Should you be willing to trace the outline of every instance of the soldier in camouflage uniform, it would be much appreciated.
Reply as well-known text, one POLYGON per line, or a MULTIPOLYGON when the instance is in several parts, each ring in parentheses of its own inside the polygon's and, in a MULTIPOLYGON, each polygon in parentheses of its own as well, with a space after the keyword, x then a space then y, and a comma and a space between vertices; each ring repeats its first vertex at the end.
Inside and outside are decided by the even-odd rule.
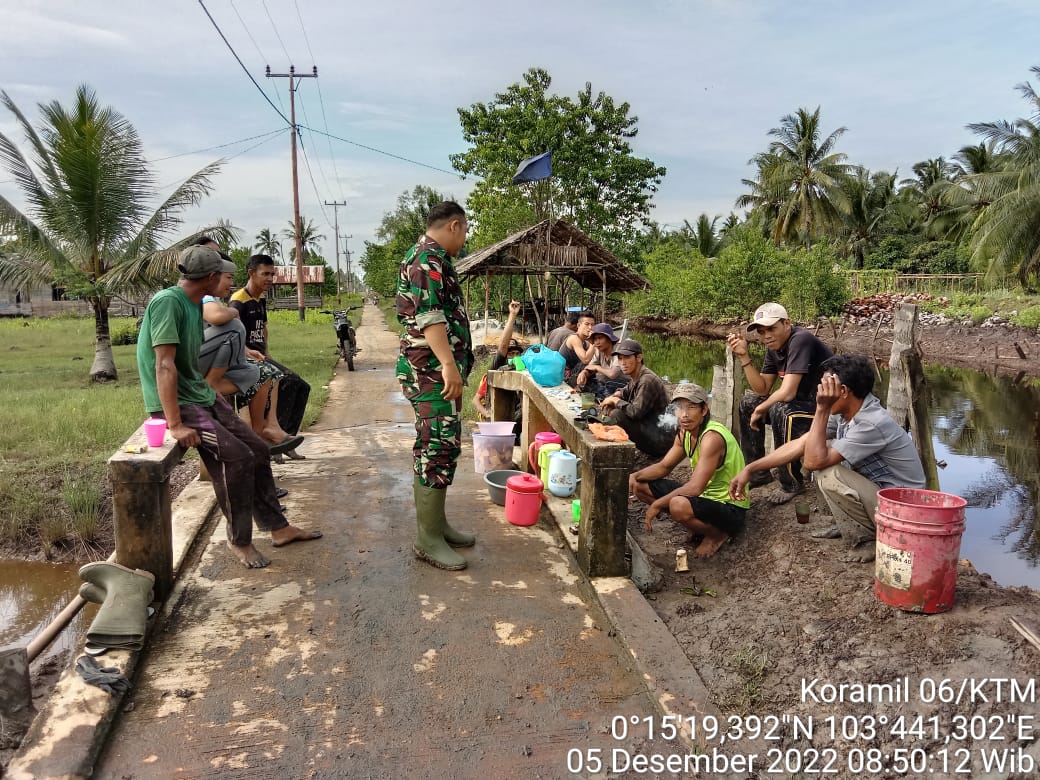
POLYGON ((396 299, 397 318, 404 328, 396 373, 406 398, 412 403, 415 414, 416 439, 413 446, 414 472, 413 490, 416 504, 418 532, 413 548, 416 556, 438 567, 455 571, 467 567, 466 559, 451 548, 473 546, 476 537, 456 530, 447 521, 445 513, 446 490, 453 480, 461 447, 461 409, 462 387, 474 364, 468 317, 465 310, 461 287, 452 260, 465 243, 468 226, 463 208, 450 200, 431 208, 425 234, 408 253, 400 268, 396 299))

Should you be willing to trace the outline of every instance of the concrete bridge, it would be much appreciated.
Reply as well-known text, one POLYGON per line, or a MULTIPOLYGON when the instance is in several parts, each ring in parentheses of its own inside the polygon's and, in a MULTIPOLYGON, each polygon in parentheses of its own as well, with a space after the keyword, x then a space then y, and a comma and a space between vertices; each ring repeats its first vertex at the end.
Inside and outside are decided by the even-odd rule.
POLYGON ((560 777, 609 775, 611 750, 683 755, 690 747, 682 738, 663 740, 645 726, 667 714, 687 716, 712 712, 703 684, 669 633, 628 578, 585 578, 565 537, 546 511, 537 525, 523 529, 508 524, 473 469, 468 442, 448 502, 453 523, 478 533, 477 547, 462 551, 470 563, 464 572, 443 572, 415 560, 411 548, 415 522, 411 488, 412 414, 394 379, 397 340, 370 305, 357 335, 365 350, 355 373, 341 371, 332 381, 327 405, 300 452, 308 459, 275 466, 291 522, 324 531, 324 539, 273 549, 263 534, 256 543, 274 562, 264 570, 243 570, 226 551, 221 517, 202 525, 141 656, 127 660, 135 685, 124 699, 111 698, 66 671, 55 698, 8 769, 9 778, 80 777, 118 778, 560 777))

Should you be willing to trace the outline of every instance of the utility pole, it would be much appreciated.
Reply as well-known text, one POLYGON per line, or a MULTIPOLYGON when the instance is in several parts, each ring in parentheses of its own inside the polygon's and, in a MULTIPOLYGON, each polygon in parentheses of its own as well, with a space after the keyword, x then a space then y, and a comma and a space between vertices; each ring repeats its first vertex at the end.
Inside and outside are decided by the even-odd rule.
POLYGON ((335 241, 336 265, 337 305, 341 304, 341 293, 342 289, 340 273, 339 254, 338 210, 338 207, 346 205, 346 201, 341 202, 333 201, 324 201, 324 204, 334 208, 334 225, 335 241))
POLYGON ((293 222, 295 231, 297 290, 299 318, 302 322, 305 318, 305 301, 303 279, 303 258, 302 235, 299 205, 297 162, 297 125, 295 119, 295 110, 294 97, 296 89, 296 79, 309 78, 318 78, 318 72, 316 66, 312 66, 312 74, 296 74, 294 66, 290 65, 288 74, 271 73, 270 65, 266 67, 266 77, 271 78, 287 78, 289 82, 290 106, 292 176, 294 216, 293 222))
POLYGON ((344 254, 346 258, 348 293, 353 291, 353 278, 351 268, 351 252, 349 251, 347 241, 354 236, 349 235, 344 237, 344 254))

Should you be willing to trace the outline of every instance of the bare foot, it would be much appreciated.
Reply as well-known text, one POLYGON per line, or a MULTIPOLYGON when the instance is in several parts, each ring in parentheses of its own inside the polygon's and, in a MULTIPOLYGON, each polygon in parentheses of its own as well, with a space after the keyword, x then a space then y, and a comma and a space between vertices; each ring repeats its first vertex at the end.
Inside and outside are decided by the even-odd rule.
POLYGON ((233 544, 229 541, 227 544, 228 548, 239 561, 247 568, 264 568, 270 564, 270 560, 265 557, 251 544, 239 546, 233 544))
POLYGON ((319 531, 310 531, 291 525, 289 525, 271 532, 272 543, 274 547, 280 547, 298 541, 307 541, 321 538, 323 534, 319 531))
POLYGON ((707 558, 713 556, 730 538, 729 534, 721 533, 715 534, 706 534, 703 540, 694 550, 694 554, 699 557, 707 558))
POLYGON ((279 427, 268 427, 257 433, 264 439, 272 443, 278 443, 289 437, 289 434, 279 427))
POLYGON ((768 495, 768 501, 774 505, 781 505, 790 501, 803 492, 804 492, 804 487, 791 492, 783 488, 778 488, 768 495))
POLYGON ((874 561, 876 552, 874 539, 851 548, 843 555, 838 559, 843 562, 852 563, 868 563, 874 561))

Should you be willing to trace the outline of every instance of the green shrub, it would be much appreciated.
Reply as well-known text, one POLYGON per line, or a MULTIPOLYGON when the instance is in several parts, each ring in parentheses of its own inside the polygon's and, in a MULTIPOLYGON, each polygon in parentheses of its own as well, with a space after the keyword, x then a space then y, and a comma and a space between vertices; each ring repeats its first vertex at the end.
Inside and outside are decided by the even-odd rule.
POLYGON ((1025 328, 1040 328, 1040 306, 1031 306, 1019 312, 1017 316, 1012 317, 1013 324, 1025 328))
POLYGON ((113 346, 135 345, 137 343, 138 333, 137 320, 132 318, 123 318, 110 324, 110 332, 111 342, 113 346))
POLYGON ((985 321, 992 314, 992 310, 989 307, 981 305, 977 305, 970 308, 970 317, 973 324, 978 325, 985 321))

